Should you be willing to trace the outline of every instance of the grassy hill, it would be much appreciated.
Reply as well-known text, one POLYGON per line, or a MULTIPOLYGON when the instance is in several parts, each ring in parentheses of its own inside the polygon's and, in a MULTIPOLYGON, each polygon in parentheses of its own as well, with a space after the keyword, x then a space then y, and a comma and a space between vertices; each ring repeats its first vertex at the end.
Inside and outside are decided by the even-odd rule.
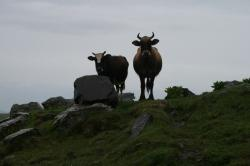
POLYGON ((250 165, 250 84, 243 84, 198 96, 165 100, 121 103, 113 112, 89 112, 86 121, 70 133, 66 135, 53 130, 52 125, 54 115, 58 114, 63 109, 56 109, 38 113, 32 113, 25 127, 37 127, 43 136, 22 143, 21 148, 9 149, 0 142, 0 165, 38 165, 91 166, 112 165, 121 166, 140 165, 150 166, 159 165, 163 166, 168 165, 205 165, 209 166, 234 165, 250 165), (152 123, 148 124, 141 134, 135 138, 130 138, 130 133, 132 125, 136 118, 144 112, 150 113, 153 117, 152 123))

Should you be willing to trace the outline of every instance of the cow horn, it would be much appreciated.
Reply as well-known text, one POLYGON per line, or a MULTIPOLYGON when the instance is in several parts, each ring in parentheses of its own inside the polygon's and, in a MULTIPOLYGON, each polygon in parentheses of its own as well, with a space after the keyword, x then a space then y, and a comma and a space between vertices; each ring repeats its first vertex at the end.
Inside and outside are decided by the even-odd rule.
POLYGON ((104 56, 106 53, 106 51, 104 51, 103 54, 104 56))
POLYGON ((154 35, 154 32, 152 32, 152 37, 151 35, 150 39, 153 39, 154 35))
POLYGON ((141 40, 140 33, 138 33, 137 38, 141 40))

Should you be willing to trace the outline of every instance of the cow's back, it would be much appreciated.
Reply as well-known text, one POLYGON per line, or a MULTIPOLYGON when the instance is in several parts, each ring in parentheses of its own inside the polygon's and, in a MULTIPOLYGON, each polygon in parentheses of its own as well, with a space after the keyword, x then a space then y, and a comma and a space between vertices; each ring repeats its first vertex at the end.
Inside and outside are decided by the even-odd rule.
POLYGON ((126 58, 122 56, 110 56, 107 60, 107 64, 108 76, 112 79, 113 79, 112 81, 121 83, 125 81, 127 77, 128 72, 128 68, 129 64, 126 58))

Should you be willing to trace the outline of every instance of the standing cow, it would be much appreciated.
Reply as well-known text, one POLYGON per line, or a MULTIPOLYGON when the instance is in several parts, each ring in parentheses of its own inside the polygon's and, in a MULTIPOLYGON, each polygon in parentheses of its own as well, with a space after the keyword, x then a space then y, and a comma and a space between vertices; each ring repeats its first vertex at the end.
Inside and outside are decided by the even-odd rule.
POLYGON ((122 92, 125 88, 125 81, 127 77, 128 72, 128 68, 129 64, 126 58, 122 56, 111 56, 110 54, 106 54, 105 56, 106 51, 102 52, 104 53, 91 53, 95 56, 89 56, 88 59, 92 61, 95 61, 96 70, 99 76, 108 76, 113 84, 115 85, 117 93, 119 93, 119 91, 122 95, 122 92))
POLYGON ((153 92, 154 80, 161 70, 162 66, 162 60, 157 48, 151 46, 158 44, 159 40, 157 39, 153 39, 154 35, 154 33, 153 32, 151 37, 146 36, 142 37, 140 37, 140 33, 138 33, 137 37, 140 41, 137 40, 133 41, 132 44, 139 47, 136 54, 134 58, 133 64, 135 72, 139 75, 141 84, 141 93, 139 101, 140 100, 144 100, 145 98, 145 78, 146 80, 146 87, 148 92, 150 92, 149 96, 149 100, 150 99, 154 100, 153 92))

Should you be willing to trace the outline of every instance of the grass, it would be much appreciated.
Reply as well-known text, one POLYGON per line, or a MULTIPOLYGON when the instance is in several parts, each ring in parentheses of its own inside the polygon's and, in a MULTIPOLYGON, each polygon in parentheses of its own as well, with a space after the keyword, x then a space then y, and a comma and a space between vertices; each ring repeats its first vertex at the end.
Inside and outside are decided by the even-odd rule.
POLYGON ((7 114, 4 113, 0 113, 0 120, 2 120, 8 117, 10 115, 6 113, 7 114))
POLYGON ((89 166, 115 165, 119 166, 136 165, 154 166, 155 165, 163 166, 168 165, 206 165, 229 165, 233 166, 240 165, 250 165, 250 84, 241 84, 228 89, 224 89, 198 96, 165 100, 120 103, 118 107, 112 112, 88 112, 86 121, 79 125, 71 132, 66 135, 55 131, 52 126, 54 116, 64 109, 47 110, 44 112, 37 112, 32 114, 27 122, 26 127, 35 127, 39 129, 42 135, 22 144, 26 145, 20 149, 10 150, 0 142, 0 165, 49 165, 78 166, 82 165, 89 166), (148 125, 139 136, 134 139, 130 138, 130 130, 136 118, 144 112, 150 113, 153 117, 152 122, 148 125))

